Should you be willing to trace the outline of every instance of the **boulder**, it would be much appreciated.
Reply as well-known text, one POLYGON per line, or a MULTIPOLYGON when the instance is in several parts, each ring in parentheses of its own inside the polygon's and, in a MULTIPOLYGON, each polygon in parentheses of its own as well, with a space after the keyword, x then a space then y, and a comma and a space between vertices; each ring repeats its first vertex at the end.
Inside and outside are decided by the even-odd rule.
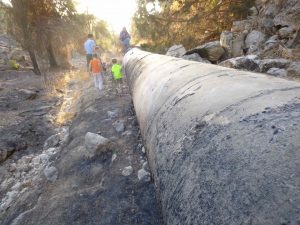
POLYGON ((186 50, 183 45, 175 45, 171 47, 170 47, 167 52, 166 55, 169 56, 178 57, 182 57, 184 54, 185 56, 186 50))
POLYGON ((237 57, 243 55, 243 50, 245 47, 244 38, 245 40, 245 33, 235 33, 227 31, 223 31, 220 37, 220 42, 221 46, 225 49, 229 58, 233 57, 237 57))
POLYGON ((245 41, 246 48, 248 48, 250 50, 252 48, 251 52, 254 52, 254 47, 259 48, 265 43, 266 37, 267 36, 263 33, 259 31, 255 30, 254 30, 248 34, 245 41))
POLYGON ((230 68, 252 71, 257 71, 259 70, 259 66, 257 62, 257 56, 255 55, 247 55, 249 56, 244 56, 240 57, 232 58, 224 61, 219 64, 218 65, 230 68))
POLYGON ((87 132, 85 136, 85 146, 87 151, 93 155, 98 151, 102 151, 103 150, 107 147, 110 142, 110 140, 100 135, 94 133, 88 132, 87 132))
POLYGON ((292 62, 289 66, 287 70, 287 74, 290 76, 300 76, 300 62, 292 62))
POLYGON ((283 77, 287 75, 287 71, 285 69, 275 68, 270 68, 266 73, 270 75, 276 76, 283 77))
POLYGON ((279 42, 279 37, 278 35, 274 35, 270 37, 265 43, 265 45, 264 43, 266 49, 271 48, 278 44, 279 42))
POLYGON ((278 33, 280 38, 289 38, 293 36, 295 32, 295 29, 294 29, 290 27, 284 27, 280 29, 279 28, 278 33))
POLYGON ((214 42, 209 42, 197 47, 196 48, 191 50, 186 53, 187 55, 191 54, 196 53, 200 55, 200 57, 204 58, 212 62, 217 62, 225 53, 225 51, 223 47, 221 46, 219 41, 212 41, 214 42))
POLYGON ((183 57, 180 57, 186 60, 195 61, 204 63, 208 63, 210 64, 211 62, 207 60, 200 57, 199 54, 195 53, 188 55, 181 56, 183 57))
POLYGON ((220 36, 220 44, 229 54, 229 58, 231 54, 232 43, 233 37, 233 32, 227 31, 223 31, 220 36))
POLYGON ((279 59, 264 59, 259 61, 259 66, 260 72, 266 73, 270 68, 287 68, 290 63, 290 61, 286 59, 282 58, 277 58, 279 59))

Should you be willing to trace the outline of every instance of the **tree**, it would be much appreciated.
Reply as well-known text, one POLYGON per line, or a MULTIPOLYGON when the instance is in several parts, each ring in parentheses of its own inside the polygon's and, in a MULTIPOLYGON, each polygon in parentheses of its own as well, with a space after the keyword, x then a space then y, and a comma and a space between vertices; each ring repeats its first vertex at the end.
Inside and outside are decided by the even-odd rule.
POLYGON ((23 0, 11 0, 11 4, 12 6, 10 9, 10 14, 12 17, 13 23, 11 21, 11 24, 17 25, 10 28, 10 32, 22 46, 25 50, 27 50, 30 56, 34 69, 35 74, 36 74, 40 75, 41 73, 40 69, 38 65, 35 51, 34 44, 32 40, 34 36, 34 22, 32 18, 33 13, 31 7, 32 3, 31 1, 23 0))
POLYGON ((76 13, 72 0, 10 0, 11 6, 9 10, 11 17, 11 23, 10 32, 29 54, 36 74, 41 74, 37 59, 37 53, 41 55, 45 54, 51 67, 57 67, 57 62, 55 56, 55 52, 53 46, 53 42, 56 45, 64 45, 67 40, 66 35, 68 32, 66 28, 70 23, 72 15, 76 13))
POLYGON ((137 29, 136 35, 145 40, 154 46, 160 45, 167 47, 177 42, 189 47, 201 44, 203 42, 213 39, 217 39, 223 30, 230 28, 234 20, 241 19, 247 16, 250 8, 253 4, 254 0, 138 0, 138 9, 134 17, 134 23, 137 29))

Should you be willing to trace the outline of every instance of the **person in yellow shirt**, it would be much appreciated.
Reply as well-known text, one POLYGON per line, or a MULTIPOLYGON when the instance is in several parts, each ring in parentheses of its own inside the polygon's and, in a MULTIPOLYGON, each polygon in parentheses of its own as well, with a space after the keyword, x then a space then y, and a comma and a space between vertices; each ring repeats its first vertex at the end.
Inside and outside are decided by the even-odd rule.
POLYGON ((116 93, 117 95, 120 89, 120 93, 123 93, 122 86, 123 81, 122 66, 118 64, 116 59, 112 59, 112 66, 111 70, 113 78, 113 84, 116 91, 116 93))

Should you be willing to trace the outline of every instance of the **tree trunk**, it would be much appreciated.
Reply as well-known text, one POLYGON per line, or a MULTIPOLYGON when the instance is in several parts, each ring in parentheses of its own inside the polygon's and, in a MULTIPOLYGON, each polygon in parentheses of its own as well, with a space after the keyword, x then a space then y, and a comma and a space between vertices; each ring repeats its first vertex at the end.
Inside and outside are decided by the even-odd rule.
POLYGON ((51 68, 55 68, 58 67, 57 60, 56 62, 54 51, 52 45, 52 43, 50 42, 47 48, 48 57, 50 66, 51 68))
POLYGON ((34 73, 37 75, 41 75, 41 72, 38 65, 35 52, 32 50, 28 50, 33 66, 34 70, 34 73))

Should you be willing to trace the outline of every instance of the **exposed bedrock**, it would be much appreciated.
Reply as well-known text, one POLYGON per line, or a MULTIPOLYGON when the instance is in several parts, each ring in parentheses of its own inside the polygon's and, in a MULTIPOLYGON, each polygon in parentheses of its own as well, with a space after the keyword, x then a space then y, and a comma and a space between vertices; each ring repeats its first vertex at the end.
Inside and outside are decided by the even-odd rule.
POLYGON ((133 98, 135 108, 153 175, 162 206, 165 223, 169 225, 230 224, 273 224, 300 224, 300 87, 299 83, 261 74, 242 71, 155 54, 133 49, 125 55, 124 65, 133 98))

